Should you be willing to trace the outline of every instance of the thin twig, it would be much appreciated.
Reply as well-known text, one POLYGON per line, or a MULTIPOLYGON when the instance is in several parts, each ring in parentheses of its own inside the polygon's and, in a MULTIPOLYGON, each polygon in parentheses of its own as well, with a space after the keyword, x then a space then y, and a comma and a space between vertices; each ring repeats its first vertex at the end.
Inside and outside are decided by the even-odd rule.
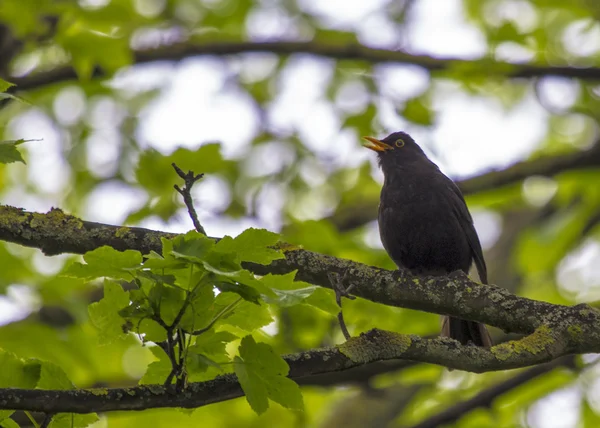
POLYGON ((194 288, 186 297, 186 300, 185 300, 176 317, 168 328, 171 332, 173 332, 180 322, 184 315, 193 298, 195 290, 194 288))
POLYGON ((164 383, 164 386, 168 386, 172 384, 173 378, 177 376, 179 371, 179 367, 177 361, 175 357, 175 346, 172 335, 172 331, 167 331, 167 354, 171 363, 172 368, 164 383))
POLYGON ((195 228, 200 233, 206 235, 206 232, 200 223, 195 209, 193 204, 193 200, 191 194, 191 190, 194 184, 201 179, 205 175, 202 173, 197 175, 191 170, 185 173, 173 162, 172 165, 179 177, 184 180, 184 186, 182 190, 178 185, 174 185, 175 190, 182 195, 190 217, 191 218, 195 228))
POLYGON ((184 341, 185 334, 183 329, 178 329, 177 335, 177 339, 179 351, 178 366, 178 374, 176 382, 176 390, 181 393, 184 390, 187 383, 187 373, 185 370, 185 355, 186 347, 184 341))
POLYGON ((181 374, 183 365, 181 360, 181 356, 183 352, 181 348, 181 339, 180 334, 182 330, 178 329, 177 345, 173 339, 173 335, 184 314, 192 299, 197 286, 187 295, 187 297, 171 325, 167 327, 167 340, 168 354, 172 367, 172 369, 165 382, 165 385, 170 385, 174 377, 177 377, 181 374), (180 346, 179 354, 179 358, 176 358, 175 353, 175 347, 176 345, 180 346))
POLYGON ((345 289, 343 284, 346 276, 345 274, 341 279, 338 273, 333 272, 328 273, 328 277, 331 283, 336 296, 336 302, 340 309, 340 310, 337 316, 340 327, 343 334, 346 340, 349 340, 351 337, 344 320, 342 308, 342 297, 346 297, 351 300, 355 300, 355 296, 350 295, 349 292, 353 288, 353 284, 346 288, 345 289))
POLYGON ((47 413, 44 418, 41 424, 40 423, 40 428, 47 428, 50 424, 54 415, 54 413, 47 413))

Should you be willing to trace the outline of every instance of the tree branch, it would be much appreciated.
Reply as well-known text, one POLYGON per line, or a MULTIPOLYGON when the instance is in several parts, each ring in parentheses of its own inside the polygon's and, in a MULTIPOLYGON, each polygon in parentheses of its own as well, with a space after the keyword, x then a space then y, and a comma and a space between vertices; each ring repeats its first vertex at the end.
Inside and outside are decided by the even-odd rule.
MULTIPOLYGON (((119 227, 98 223, 83 221, 75 217, 64 214, 61 210, 55 209, 46 214, 31 213, 12 207, 0 205, 0 218, 8 218, 0 226, 0 239, 3 240, 41 249, 46 255, 54 255, 62 253, 73 253, 82 254, 103 245, 108 245, 120 250, 136 249, 146 254, 152 250, 159 252, 161 247, 160 238, 173 238, 174 234, 133 227, 119 227)), ((517 163, 503 170, 493 171, 457 182, 462 191, 466 195, 514 183, 532 175, 553 176, 560 173, 575 169, 596 168, 600 166, 600 140, 591 149, 557 156, 547 156, 517 163)))
MULTIPOLYGON (((200 44, 183 43, 159 47, 154 49, 134 51, 134 64, 162 61, 176 61, 195 56, 213 55, 220 56, 260 52, 279 55, 308 54, 340 60, 357 60, 373 63, 391 63, 415 65, 430 71, 463 70, 467 73, 516 78, 527 78, 549 76, 558 76, 588 80, 600 80, 600 68, 591 67, 553 66, 542 66, 527 64, 518 64, 495 61, 490 59, 470 60, 455 58, 437 58, 425 55, 416 55, 400 51, 370 48, 357 44, 335 44, 319 42, 217 42, 200 44), (481 63, 480 72, 475 66, 481 63)), ((28 90, 55 83, 77 79, 77 74, 71 66, 64 66, 49 71, 36 73, 20 78, 10 78, 18 86, 17 90, 28 90)), ((93 73, 94 77, 104 77, 105 73, 97 66, 93 73)))
MULTIPOLYGON (((448 365, 456 368, 479 371, 478 366, 482 364, 489 370, 502 370, 540 363, 546 359, 544 353, 530 354, 519 361, 511 358, 499 359, 489 350, 477 347, 463 346, 448 338, 427 339, 378 330, 373 330, 336 347, 309 351, 284 357, 290 367, 289 377, 301 384, 310 384, 310 378, 319 374, 339 372, 379 361, 402 359, 448 365)), ((243 396, 243 392, 234 374, 226 374, 209 381, 189 384, 183 393, 175 393, 175 388, 157 385, 141 386, 129 388, 65 390, 33 390, 13 388, 0 388, 0 410, 25 410, 49 413, 84 413, 171 407, 194 408, 243 396)))
MULTIPOLYGON (((345 276, 347 285, 353 286, 353 295, 388 305, 460 317, 464 319, 483 322, 511 332, 533 334, 529 339, 537 357, 544 355, 544 362, 566 353, 593 352, 600 347, 600 313, 585 304, 572 307, 557 305, 518 297, 497 286, 478 284, 459 272, 443 277, 415 277, 403 271, 390 271, 305 250, 282 243, 280 247, 284 252, 286 258, 274 261, 270 266, 246 264, 247 268, 259 275, 270 273, 280 274, 298 270, 297 279, 328 288, 332 287, 328 275, 333 272, 345 276)), ((161 251, 160 238, 170 238, 176 235, 139 228, 120 227, 86 222, 55 209, 46 214, 28 212, 12 207, 0 206, 0 239, 42 249, 48 256, 65 252, 82 253, 107 244, 118 250, 136 249, 142 252, 161 251)), ((494 347, 506 361, 518 357, 528 349, 511 347, 509 343, 494 347)), ((477 360, 477 365, 454 367, 466 370, 489 370, 484 360, 477 360)), ((515 360, 516 367, 522 365, 515 360)), ((536 359, 533 363, 543 362, 536 359)), ((443 364, 450 367, 452 363, 443 364)))
MULTIPOLYGON (((497 286, 478 284, 459 272, 446 277, 415 277, 403 271, 389 271, 334 257, 316 253, 282 243, 280 247, 286 256, 268 266, 247 263, 246 268, 260 275, 269 273, 282 274, 297 270, 297 279, 328 288, 333 288, 327 275, 333 272, 345 276, 347 284, 353 286, 353 294, 372 301, 394 306, 456 316, 493 325, 511 332, 530 333, 553 317, 571 321, 575 324, 585 321, 595 320, 596 312, 587 306, 575 307, 560 306, 518 297, 497 286), (456 295, 460 295, 460 301, 455 303, 456 295)), ((174 234, 133 227, 120 227, 84 221, 55 209, 46 214, 28 212, 14 207, 0 206, 0 239, 40 249, 46 254, 75 253, 81 254, 107 244, 118 250, 135 249, 147 254, 152 250, 161 253, 160 238, 173 238, 174 234)), ((582 333, 590 330, 588 326, 582 325, 582 333)))
MULTIPOLYGON (((345 275, 346 283, 353 286, 353 294, 372 301, 394 306, 450 315, 494 325, 507 331, 529 333, 527 337, 497 345, 488 350, 479 347, 463 346, 448 338, 431 339, 376 330, 351 339, 345 343, 333 348, 309 351, 287 357, 291 377, 302 383, 317 375, 334 374, 375 362, 404 360, 436 364, 476 373, 524 367, 544 363, 566 355, 600 352, 600 312, 586 305, 562 306, 518 297, 499 287, 475 283, 460 271, 445 277, 414 277, 403 271, 389 271, 280 244, 286 257, 267 266, 248 264, 247 268, 258 274, 285 273, 296 270, 298 279, 328 288, 332 287, 328 275, 332 272, 345 275)), ((195 407, 240 396, 242 392, 234 375, 225 375, 208 382, 196 384, 189 394, 175 394, 158 386, 102 391, 35 391, 12 389, 0 390, 0 408, 20 410, 25 409, 49 413, 66 412, 82 413, 111 410, 136 410, 155 407, 195 407)), ((46 214, 31 213, 12 207, 0 206, 0 239, 39 248, 48 254, 67 252, 82 253, 103 245, 110 245, 117 249, 136 249, 146 253, 152 250, 161 251, 160 238, 175 235, 138 228, 119 227, 86 222, 55 209, 46 214)))

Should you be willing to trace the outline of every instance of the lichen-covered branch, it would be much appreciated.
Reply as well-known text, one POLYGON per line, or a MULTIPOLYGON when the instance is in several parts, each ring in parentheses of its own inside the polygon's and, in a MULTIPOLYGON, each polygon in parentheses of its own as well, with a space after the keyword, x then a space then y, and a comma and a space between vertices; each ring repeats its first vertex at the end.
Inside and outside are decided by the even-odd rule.
MULTIPOLYGON (((335 374, 370 363, 400 359, 432 363, 475 372, 510 369, 542 363, 554 357, 542 342, 530 351, 517 352, 507 355, 477 347, 462 346, 449 338, 428 339, 378 330, 373 330, 334 348, 313 350, 284 357, 290 366, 289 376, 300 384, 312 384, 311 379, 327 373, 335 374)), ((25 410, 49 413, 85 413, 124 410, 140 410, 164 407, 194 408, 243 396, 243 392, 234 374, 226 374, 209 381, 189 384, 183 392, 177 393, 172 388, 157 385, 110 389, 72 390, 32 390, 13 388, 0 388, 0 410, 25 410)))
MULTIPOLYGON (((597 312, 586 305, 575 307, 555 305, 516 296, 497 286, 478 284, 459 272, 446 277, 414 277, 404 271, 390 271, 281 244, 286 259, 277 260, 268 266, 248 264, 247 268, 258 274, 276 273, 280 274, 298 270, 297 279, 328 288, 332 287, 328 275, 335 272, 344 275, 347 283, 354 286, 352 294, 372 301, 394 306, 456 316, 484 322, 512 332, 531 333, 541 325, 569 321, 573 329, 583 322, 588 322, 597 316, 597 312)), ((119 250, 135 249, 147 254, 150 250, 161 252, 160 238, 170 238, 176 235, 140 228, 120 227, 83 221, 54 208, 47 214, 27 212, 14 207, 0 206, 0 240, 17 243, 25 246, 40 248, 45 254, 52 255, 63 253, 84 253, 104 245, 109 245, 119 250)), ((582 335, 589 330, 586 325, 580 325, 582 335)))
MULTIPOLYGON (((459 272, 443 277, 414 277, 404 271, 390 271, 281 244, 286 259, 277 260, 268 266, 247 264, 247 268, 258 274, 291 272, 296 269, 298 279, 328 288, 332 287, 329 276, 332 272, 344 275, 347 284, 353 286, 353 294, 372 301, 394 306, 456 316, 466 319, 484 322, 511 332, 531 334, 519 342, 510 342, 491 348, 494 355, 504 361, 514 361, 515 367, 522 366, 522 355, 531 353, 545 361, 570 353, 598 352, 600 348, 600 312, 586 305, 570 307, 532 300, 514 295, 497 286, 478 284, 459 272)), ((160 238, 174 235, 140 228, 119 227, 86 222, 55 209, 46 214, 28 212, 12 207, 0 206, 0 239, 42 249, 47 254, 57 254, 65 252, 83 253, 103 245, 110 245, 119 250, 136 249, 146 253, 152 250, 160 252, 160 238)), ((494 363, 475 358, 476 366, 460 366, 466 371, 490 370, 494 363)), ((442 360, 450 368, 455 362, 451 359, 442 360)))
MULTIPOLYGON (((309 351, 286 357, 290 367, 290 376, 300 383, 310 383, 326 375, 336 376, 346 370, 356 369, 370 363, 402 360, 438 364, 451 368, 474 372, 512 369, 544 363, 566 355, 600 352, 600 312, 587 305, 561 306, 516 296, 497 286, 478 284, 459 271, 446 277, 414 277, 403 271, 389 271, 280 244, 286 257, 267 266, 248 264, 247 268, 258 274, 298 271, 297 278, 324 287, 332 287, 329 276, 332 272, 344 275, 346 284, 353 286, 353 294, 372 301, 394 306, 456 316, 489 324, 509 331, 529 334, 522 339, 499 344, 489 349, 462 345, 448 338, 428 339, 416 336, 374 330, 334 348, 309 351)), ((175 235, 139 228, 120 227, 86 222, 55 209, 46 214, 28 212, 12 207, 0 206, 0 239, 42 249, 46 254, 83 253, 103 245, 110 245, 119 250, 136 249, 146 253, 152 250, 160 251, 160 238, 175 235)), ((0 408, 37 410, 48 413, 65 412, 87 412, 113 410, 136 410, 155 407, 195 407, 240 396, 242 392, 234 376, 226 375, 206 383, 196 384, 187 392, 175 395, 161 387, 142 387, 124 390, 80 391, 35 391, 12 389, 0 390, 0 408)))
POLYGON ((74 216, 66 214, 59 209, 53 209, 47 213, 28 212, 18 208, 0 205, 0 240, 17 243, 24 246, 37 248, 47 255, 56 255, 64 253, 82 254, 102 246, 107 245, 121 251, 128 249, 134 249, 146 254, 153 250, 161 253, 161 238, 174 238, 175 234, 134 227, 121 227, 98 223, 83 221, 74 216))
MULTIPOLYGON (((336 44, 320 42, 218 42, 198 44, 186 43, 165 46, 153 49, 134 51, 134 64, 161 61, 177 61, 190 57, 206 55, 220 56, 258 52, 278 55, 309 54, 340 60, 357 60, 372 63, 384 63, 411 64, 432 71, 455 70, 477 75, 479 69, 481 74, 487 76, 505 76, 511 78, 527 78, 549 76, 558 76, 588 80, 600 80, 600 67, 547 66, 501 62, 489 59, 477 60, 466 60, 458 58, 437 58, 425 55, 416 55, 396 50, 379 49, 371 48, 357 44, 336 44)), ((48 71, 36 73, 20 78, 10 78, 17 86, 17 90, 26 90, 64 81, 78 79, 75 70, 68 65, 48 71)), ((93 73, 95 77, 105 76, 101 68, 96 68, 93 73)))

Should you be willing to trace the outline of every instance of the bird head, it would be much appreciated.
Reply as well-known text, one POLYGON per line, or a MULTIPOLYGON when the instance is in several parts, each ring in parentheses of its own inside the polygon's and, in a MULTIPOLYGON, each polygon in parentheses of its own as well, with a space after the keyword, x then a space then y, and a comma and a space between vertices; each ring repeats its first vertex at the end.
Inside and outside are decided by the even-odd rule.
POLYGON ((410 163, 417 160, 428 159, 423 151, 410 135, 404 132, 395 132, 381 140, 371 137, 363 137, 367 142, 363 144, 365 147, 377 152, 379 163, 385 169, 387 165, 401 165, 410 163))

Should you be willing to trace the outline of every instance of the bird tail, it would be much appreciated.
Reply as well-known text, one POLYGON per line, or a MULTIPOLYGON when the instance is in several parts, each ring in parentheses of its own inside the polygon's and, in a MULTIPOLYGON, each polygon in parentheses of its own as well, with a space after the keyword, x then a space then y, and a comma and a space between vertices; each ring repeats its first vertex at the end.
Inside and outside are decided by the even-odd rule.
POLYGON ((458 341, 464 345, 472 344, 473 345, 488 348, 492 346, 492 341, 489 333, 484 324, 479 323, 472 321, 468 321, 446 316, 443 316, 441 336, 449 337, 458 341))

